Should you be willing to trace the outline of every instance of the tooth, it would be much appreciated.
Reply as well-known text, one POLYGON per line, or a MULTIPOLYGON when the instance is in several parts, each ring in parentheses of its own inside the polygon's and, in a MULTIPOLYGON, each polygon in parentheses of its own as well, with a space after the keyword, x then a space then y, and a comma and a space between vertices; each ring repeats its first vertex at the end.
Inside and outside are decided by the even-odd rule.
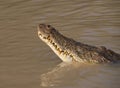
POLYGON ((61 55, 63 52, 64 51, 61 51, 61 55))
POLYGON ((59 50, 59 48, 57 47, 58 52, 59 50))
POLYGON ((58 47, 59 54, 60 53, 61 55, 61 52, 58 47))
POLYGON ((59 48, 57 47, 58 52, 59 50, 59 48))
POLYGON ((66 50, 66 55, 68 53, 66 50))
POLYGON ((67 54, 70 55, 70 53, 67 54))
POLYGON ((58 48, 58 49, 61 53, 60 48, 58 48))
POLYGON ((57 44, 56 46, 57 51, 58 49, 57 44))
POLYGON ((60 51, 61 52, 59 48, 58 47, 58 51, 60 51))
POLYGON ((63 52, 61 48, 60 47, 60 51, 63 52))
POLYGON ((67 55, 65 51, 64 53, 65 57, 67 55))
POLYGON ((46 38, 49 39, 49 36, 46 38))
POLYGON ((67 53, 68 52, 64 51, 64 54, 67 55, 67 53))
POLYGON ((59 53, 61 54, 61 50, 59 53))
POLYGON ((71 54, 70 57, 73 57, 71 54))
POLYGON ((56 50, 57 49, 57 45, 55 45, 56 50))

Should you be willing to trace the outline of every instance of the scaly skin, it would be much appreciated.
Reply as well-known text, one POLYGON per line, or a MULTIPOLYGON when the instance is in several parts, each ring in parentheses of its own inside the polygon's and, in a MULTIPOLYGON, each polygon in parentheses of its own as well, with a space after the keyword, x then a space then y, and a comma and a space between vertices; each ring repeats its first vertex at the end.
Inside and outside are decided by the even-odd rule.
POLYGON ((38 29, 38 35, 42 41, 43 41, 59 56, 62 61, 67 62, 82 62, 99 63, 103 63, 114 62, 118 62, 120 59, 120 54, 116 53, 113 51, 105 48, 104 46, 98 47, 93 46, 81 43, 82 42, 77 42, 74 40, 70 38, 68 38, 59 33, 55 28, 50 25, 43 24, 39 24, 38 29))

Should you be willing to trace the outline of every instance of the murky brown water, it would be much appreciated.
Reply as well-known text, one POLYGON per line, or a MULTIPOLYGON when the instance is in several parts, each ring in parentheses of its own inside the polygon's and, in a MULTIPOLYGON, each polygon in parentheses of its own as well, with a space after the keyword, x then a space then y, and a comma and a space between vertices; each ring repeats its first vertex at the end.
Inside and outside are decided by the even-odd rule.
POLYGON ((78 41, 79 41, 93 45, 103 45, 119 53, 120 53, 120 1, 118 0, 60 0, 0 0, 0 88, 41 88, 45 87, 50 88, 120 88, 120 64, 100 65, 82 65, 79 67, 75 67, 70 65, 66 65, 60 61, 58 57, 52 52, 50 48, 46 45, 38 38, 37 33, 36 25, 39 23, 47 23, 52 25, 56 27, 59 31, 67 36, 71 37, 78 41))

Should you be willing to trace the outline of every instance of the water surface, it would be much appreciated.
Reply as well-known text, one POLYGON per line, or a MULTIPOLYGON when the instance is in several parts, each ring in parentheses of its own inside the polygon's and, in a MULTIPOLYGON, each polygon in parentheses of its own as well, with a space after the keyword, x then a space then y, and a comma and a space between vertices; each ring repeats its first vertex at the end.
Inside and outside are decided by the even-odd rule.
POLYGON ((68 0, 70 1, 62 0, 6 0, 0 0, 0 88, 44 88, 42 87, 51 88, 108 88, 120 88, 120 64, 90 65, 81 65, 80 67, 76 67, 62 63, 60 59, 53 53, 51 49, 38 38, 36 26, 40 23, 47 23, 52 25, 62 33, 67 36, 79 41, 92 45, 100 46, 101 45, 105 46, 119 53, 120 53, 120 1, 118 0, 68 0))

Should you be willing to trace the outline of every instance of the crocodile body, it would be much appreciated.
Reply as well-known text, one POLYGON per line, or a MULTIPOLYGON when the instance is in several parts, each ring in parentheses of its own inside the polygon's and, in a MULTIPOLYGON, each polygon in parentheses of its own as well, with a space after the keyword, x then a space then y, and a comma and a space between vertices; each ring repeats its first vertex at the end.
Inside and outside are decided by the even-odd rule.
POLYGON ((97 63, 101 63, 116 62, 120 61, 120 54, 117 53, 111 50, 106 48, 103 46, 98 47, 89 45, 79 42, 78 42, 59 33, 55 28, 50 25, 42 24, 41 23, 38 27, 38 35, 42 41, 43 41, 59 56, 62 61, 67 62, 84 62, 97 63))

